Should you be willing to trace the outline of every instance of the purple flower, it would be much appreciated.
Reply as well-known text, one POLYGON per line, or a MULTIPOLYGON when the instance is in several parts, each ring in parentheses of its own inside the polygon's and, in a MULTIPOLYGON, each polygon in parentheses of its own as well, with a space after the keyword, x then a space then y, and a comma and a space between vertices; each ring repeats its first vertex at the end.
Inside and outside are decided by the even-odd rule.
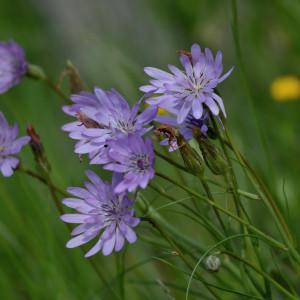
POLYGON ((17 139, 18 131, 19 133, 18 127, 16 124, 12 127, 9 126, 2 112, 0 112, 0 170, 4 177, 8 177, 12 175, 14 170, 17 166, 19 162, 18 158, 14 157, 15 154, 19 153, 24 145, 30 141, 30 137, 26 136, 17 139))
POLYGON ((127 136, 112 142, 110 146, 110 149, 108 154, 111 159, 111 162, 104 166, 105 169, 124 174, 123 179, 113 190, 117 193, 121 193, 125 191, 133 192, 138 187, 145 188, 150 180, 154 177, 154 154, 152 140, 149 138, 144 139, 136 134, 131 134, 127 136))
MULTIPOLYGON (((184 138, 187 142, 193 138, 193 129, 196 128, 200 131, 202 135, 206 137, 207 136, 209 119, 209 114, 206 110, 204 112, 200 119, 195 119, 191 112, 182 124, 178 124, 177 121, 176 117, 164 116, 157 116, 155 120, 160 123, 169 125, 174 127, 178 127, 180 133, 184 138)), ((171 140, 168 138, 165 139, 160 142, 161 145, 170 146, 169 149, 170 152, 174 151, 178 149, 177 141, 176 138, 171 140)))
POLYGON ((151 129, 151 127, 145 128, 155 117, 157 113, 157 107, 153 106, 149 107, 139 114, 140 106, 142 99, 135 104, 131 110, 127 102, 116 90, 106 91, 99 88, 95 88, 94 94, 83 92, 77 95, 73 95, 71 98, 74 104, 63 108, 64 112, 72 116, 76 116, 79 120, 63 126, 63 130, 68 131, 71 138, 79 141, 75 146, 75 153, 82 154, 89 154, 91 160, 91 164, 101 164, 106 163, 110 160, 107 155, 109 148, 109 142, 132 133, 136 133, 142 135, 151 129))
POLYGON ((219 51, 214 59, 211 49, 206 48, 202 53, 199 44, 194 44, 191 48, 191 53, 181 53, 180 60, 184 68, 184 72, 172 65, 169 65, 169 69, 173 73, 169 73, 156 68, 147 67, 143 70, 152 78, 149 85, 140 87, 141 91, 148 93, 150 92, 160 94, 158 97, 154 97, 147 100, 148 104, 154 104, 167 110, 172 111, 176 110, 177 120, 178 123, 183 123, 191 111, 194 119, 200 119, 206 107, 215 115, 218 115, 220 108, 226 118, 224 105, 220 96, 215 93, 215 89, 217 85, 227 78, 232 73, 233 67, 228 72, 221 76, 223 71, 222 58, 222 52, 219 51))
POLYGON ((24 51, 16 42, 12 41, 6 42, 0 42, 0 94, 5 92, 13 86, 18 84, 26 73, 27 71, 27 63, 25 57, 24 51))
POLYGON ((118 174, 113 174, 112 185, 102 181, 93 171, 87 171, 86 174, 90 181, 85 183, 85 188, 75 187, 68 188, 68 192, 76 197, 72 198, 67 198, 62 201, 68 207, 75 209, 78 213, 70 214, 65 214, 60 217, 65 222, 79 224, 71 233, 73 237, 66 245, 69 249, 80 246, 88 242, 98 236, 100 237, 95 245, 86 253, 85 257, 89 257, 102 250, 103 255, 108 256, 114 251, 120 251, 123 247, 126 239, 130 243, 134 243, 137 237, 132 228, 136 227, 141 220, 134 216, 134 209, 132 209, 133 201, 130 200, 125 193, 117 195, 114 192, 114 187, 118 184, 120 177, 118 174))

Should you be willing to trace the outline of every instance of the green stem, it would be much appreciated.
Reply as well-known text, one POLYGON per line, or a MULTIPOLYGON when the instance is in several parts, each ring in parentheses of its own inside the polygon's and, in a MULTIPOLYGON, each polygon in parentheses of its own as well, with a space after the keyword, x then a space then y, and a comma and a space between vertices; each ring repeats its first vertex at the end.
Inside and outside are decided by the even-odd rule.
MULTIPOLYGON (((200 177, 200 180, 205 191, 207 195, 209 200, 215 203, 215 201, 213 197, 209 187, 207 183, 203 180, 200 177)), ((222 219, 218 210, 214 206, 212 207, 217 218, 223 230, 226 235, 228 234, 227 229, 222 219)))
POLYGON ((156 172, 156 175, 162 178, 163 178, 171 183, 192 194, 199 199, 206 202, 215 207, 222 212, 227 215, 231 217, 237 221, 245 225, 250 229, 278 248, 285 251, 289 250, 289 248, 285 245, 280 242, 269 236, 246 221, 235 215, 221 206, 213 202, 206 197, 199 194, 195 192, 187 187, 182 185, 171 178, 165 175, 158 172, 156 172))
MULTIPOLYGON (((26 169, 23 169, 20 165, 18 169, 18 170, 23 172, 23 173, 28 175, 31 177, 36 179, 45 184, 49 188, 51 195, 60 214, 63 214, 64 212, 58 197, 57 198, 56 192, 58 192, 65 196, 69 197, 69 194, 65 192, 61 189, 55 186, 51 180, 50 175, 46 178, 45 178, 34 172, 30 170, 26 169)), ((94 263, 92 259, 88 260, 96 273, 105 286, 107 286, 108 284, 102 273, 98 268, 96 264, 94 263)), ((111 294, 117 299, 119 299, 119 298, 113 290, 108 286, 108 288, 111 294)), ((65 223, 68 229, 69 231, 70 229, 68 225, 70 224, 65 223)), ((84 248, 80 247, 80 248, 84 254, 84 248)))
POLYGON ((291 299, 295 300, 299 300, 299 297, 296 296, 292 294, 288 291, 265 272, 260 270, 256 266, 242 258, 238 256, 231 252, 226 251, 222 251, 222 252, 239 261, 251 268, 256 272, 262 276, 262 277, 267 279, 271 284, 291 299))
MULTIPOLYGON (((176 168, 181 170, 190 175, 191 175, 195 176, 188 170, 183 166, 175 162, 171 159, 155 150, 155 154, 159 157, 175 167, 176 168)), ((240 195, 252 200, 260 200, 260 198, 258 195, 239 189, 238 188, 237 193, 240 195)), ((220 187, 227 191, 228 189, 223 185, 211 179, 207 178, 204 177, 203 179, 208 182, 215 185, 220 187)), ((232 191, 228 191, 231 192, 232 194, 232 191)))
POLYGON ((53 90, 64 102, 66 104, 70 104, 70 100, 68 96, 63 93, 60 88, 47 77, 44 80, 49 88, 53 90))
POLYGON ((299 265, 300 263, 300 257, 299 253, 295 250, 294 245, 294 241, 287 225, 283 217, 274 200, 272 195, 267 188, 263 182, 251 166, 235 147, 232 141, 229 132, 225 126, 225 132, 228 143, 233 152, 234 152, 246 175, 258 191, 260 196, 271 213, 277 225, 284 240, 290 248, 290 252, 299 265))

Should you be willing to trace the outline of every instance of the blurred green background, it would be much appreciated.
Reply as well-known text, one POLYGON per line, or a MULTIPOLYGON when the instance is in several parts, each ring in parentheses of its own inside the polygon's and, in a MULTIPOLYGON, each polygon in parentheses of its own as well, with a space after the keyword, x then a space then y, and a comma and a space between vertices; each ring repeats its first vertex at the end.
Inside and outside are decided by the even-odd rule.
MULTIPOLYGON (((1 0, 0 19, 0 40, 14 39, 24 47, 29 61, 42 66, 54 80, 58 80, 67 58, 78 67, 82 76, 91 87, 95 85, 107 89, 115 86, 132 104, 140 95, 138 87, 148 81, 142 68, 149 65, 165 69, 168 63, 178 64, 176 49, 188 49, 193 42, 223 52, 225 70, 235 64, 235 70, 232 75, 220 88, 228 113, 228 122, 237 143, 279 197, 283 199, 283 183, 289 200, 291 226, 296 232, 300 215, 299 195, 300 153, 299 125, 300 117, 300 101, 277 103, 270 97, 269 88, 274 78, 284 74, 300 74, 300 2, 296 0, 266 0, 238 1, 238 27, 242 59, 238 57, 232 31, 231 1, 203 0, 65 0, 1 0)), ((107 299, 103 285, 79 249, 67 250, 64 246, 70 235, 59 218, 47 188, 19 173, 8 179, 0 178, 0 299, 107 299)), ((61 111, 62 102, 54 93, 41 83, 26 79, 21 84, 0 97, 0 111, 4 112, 10 122, 18 121, 23 135, 27 124, 33 124, 41 136, 52 167, 53 179, 62 187, 82 184, 87 162, 80 163, 72 151, 74 143, 59 128, 69 120, 61 111)), ((171 299, 162 286, 155 280, 168 278, 186 284, 186 279, 158 262, 145 264, 126 275, 126 299, 171 299), (145 281, 144 285, 133 281, 137 279, 145 281)), ((127 267, 151 257, 163 254, 167 250, 160 246, 150 246, 141 238, 136 244, 127 248, 125 261, 127 267)), ((209 244, 209 237, 194 227, 169 212, 169 221, 175 220, 188 235, 193 233, 205 249, 209 244)), ((116 274, 116 256, 104 258, 99 254, 93 260, 101 269, 109 282, 116 274)), ((34 164, 30 151, 27 146, 21 155, 24 166, 33 169, 34 164)), ((249 208, 258 221, 263 216, 258 206, 249 208)), ((138 231, 142 235, 151 236, 149 226, 142 224, 138 231)), ((171 290, 175 299, 183 299, 184 294, 179 291, 171 290)), ((267 220, 262 220, 262 226, 271 227, 267 220)), ((160 206, 165 202, 156 199, 156 205, 160 206)), ((157 198, 151 191, 148 199, 157 198)), ((223 299, 236 299, 231 296, 223 299)))

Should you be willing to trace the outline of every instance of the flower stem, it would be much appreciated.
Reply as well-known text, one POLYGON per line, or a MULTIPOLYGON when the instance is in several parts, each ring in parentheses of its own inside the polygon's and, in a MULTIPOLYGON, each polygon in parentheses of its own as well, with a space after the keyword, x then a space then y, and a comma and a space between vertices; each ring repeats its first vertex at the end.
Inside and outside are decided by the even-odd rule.
MULTIPOLYGON (((58 187, 54 185, 50 178, 50 175, 47 179, 38 174, 30 170, 26 169, 19 165, 18 170, 31 177, 35 179, 36 179, 44 184, 49 188, 51 195, 60 214, 64 214, 63 208, 56 193, 58 192, 64 196, 67 197, 70 195, 58 187)), ((115 299, 119 299, 119 298, 116 294, 108 284, 108 283, 101 272, 98 268, 96 264, 92 261, 92 259, 87 260, 89 261, 92 267, 104 285, 108 288, 110 292, 115 298, 115 299)), ((70 229, 68 225, 70 224, 65 223, 68 229, 69 231, 70 229)), ((80 248, 84 254, 84 248, 80 247, 80 248)))
POLYGON ((282 250, 287 251, 290 249, 285 245, 266 234, 254 226, 250 224, 246 221, 235 215, 226 209, 212 201, 208 199, 208 198, 197 193, 187 187, 183 185, 182 185, 171 178, 161 173, 157 172, 156 171, 156 175, 162 178, 179 187, 187 192, 192 194, 197 198, 208 203, 216 208, 225 214, 231 217, 237 221, 245 225, 254 232, 256 233, 268 241, 274 246, 282 250))
POLYGON ((53 90, 63 101, 66 104, 70 104, 70 100, 68 96, 64 94, 60 88, 51 80, 50 80, 47 76, 44 80, 49 88, 53 90))

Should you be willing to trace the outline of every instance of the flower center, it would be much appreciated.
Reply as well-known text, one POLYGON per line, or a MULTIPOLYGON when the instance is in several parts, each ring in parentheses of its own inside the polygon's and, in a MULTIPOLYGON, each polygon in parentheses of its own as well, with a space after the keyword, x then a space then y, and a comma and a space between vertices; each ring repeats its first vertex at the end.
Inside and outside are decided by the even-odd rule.
POLYGON ((107 222, 109 223, 113 221, 119 223, 126 214, 127 210, 127 208, 126 206, 122 206, 121 203, 122 200, 117 198, 112 198, 114 199, 110 199, 108 202, 101 205, 101 209, 100 210, 102 214, 103 214, 105 218, 105 222, 107 222))
POLYGON ((130 166, 133 171, 138 173, 142 173, 146 172, 149 168, 150 167, 149 158, 146 154, 135 154, 137 155, 133 155, 131 158, 130 166))
POLYGON ((127 120, 118 120, 117 125, 116 123, 116 128, 120 130, 121 132, 126 134, 131 133, 133 133, 135 131, 135 127, 133 123, 131 121, 127 120))

